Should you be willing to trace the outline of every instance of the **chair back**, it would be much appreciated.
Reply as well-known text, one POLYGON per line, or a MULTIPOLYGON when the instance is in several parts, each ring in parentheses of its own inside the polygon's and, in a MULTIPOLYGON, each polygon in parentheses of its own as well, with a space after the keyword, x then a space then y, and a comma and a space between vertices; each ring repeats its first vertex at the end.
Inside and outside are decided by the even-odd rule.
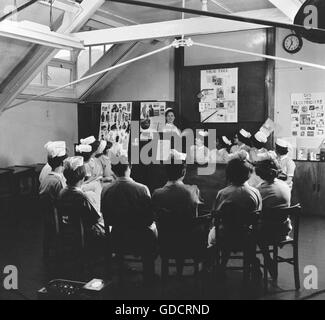
POLYGON ((53 201, 50 197, 50 196, 46 194, 41 194, 39 200, 40 208, 44 223, 44 224, 46 231, 49 231, 57 236, 59 235, 60 231, 59 219, 57 210, 53 201))
POLYGON ((240 251, 254 239, 254 236, 257 229, 258 220, 260 215, 260 211, 255 211, 245 210, 237 205, 232 203, 224 205, 221 209, 216 212, 215 216, 215 224, 217 241, 220 245, 228 248, 235 251, 240 251))
POLYGON ((300 204, 296 205, 291 207, 274 209, 263 210, 262 215, 262 221, 266 222, 267 223, 278 225, 285 225, 289 218, 290 219, 292 228, 291 235, 292 236, 294 241, 298 243, 299 233, 300 221, 301 209, 302 211, 300 204))
POLYGON ((215 220, 218 225, 222 224, 223 227, 232 233, 238 233, 250 231, 256 226, 260 212, 255 210, 249 211, 251 210, 245 210, 237 205, 232 203, 224 204, 221 209, 217 211, 215 216, 216 220, 215 220))
MULTIPOLYGON (((64 203, 60 202, 57 209, 58 219, 59 223, 60 237, 62 248, 66 253, 73 252, 77 253, 81 252, 85 249, 86 243, 85 227, 82 218, 80 214, 78 214, 79 208, 77 208, 73 205, 69 203, 64 203)), ((82 210, 82 208, 79 209, 82 210)))
POLYGON ((206 248, 208 236, 209 225, 211 220, 211 216, 205 216, 197 218, 189 219, 183 221, 179 218, 175 218, 176 215, 170 210, 163 208, 157 208, 156 210, 157 218, 158 237, 161 254, 171 257, 184 256, 191 258, 199 254, 202 249, 206 248))

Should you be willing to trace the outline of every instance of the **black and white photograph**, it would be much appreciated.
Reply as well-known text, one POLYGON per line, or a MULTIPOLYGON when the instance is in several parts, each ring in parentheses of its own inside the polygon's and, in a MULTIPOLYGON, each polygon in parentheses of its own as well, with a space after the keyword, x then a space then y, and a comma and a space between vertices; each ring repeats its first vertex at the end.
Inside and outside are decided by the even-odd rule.
POLYGON ((236 301, 325 300, 325 0, 0 0, 0 301, 91 300, 109 301, 105 313, 109 319, 178 318, 187 317, 216 319, 220 312, 217 301, 236 301))

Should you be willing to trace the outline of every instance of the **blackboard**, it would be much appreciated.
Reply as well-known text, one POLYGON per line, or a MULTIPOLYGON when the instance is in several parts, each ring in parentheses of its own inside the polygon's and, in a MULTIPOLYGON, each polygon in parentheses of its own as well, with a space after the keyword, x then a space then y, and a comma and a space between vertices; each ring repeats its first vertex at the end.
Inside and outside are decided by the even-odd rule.
POLYGON ((251 131, 255 131, 259 129, 260 125, 266 120, 267 111, 266 96, 266 87, 265 83, 266 75, 267 62, 262 61, 258 62, 250 62, 230 64, 222 64, 182 67, 181 98, 181 106, 180 110, 182 122, 182 127, 212 129, 216 129, 221 134, 227 134, 231 135, 240 128, 244 128, 251 131), (200 100, 197 96, 201 89, 201 70, 218 69, 222 68, 238 68, 238 123, 216 123, 202 124, 200 121, 199 104, 200 100))

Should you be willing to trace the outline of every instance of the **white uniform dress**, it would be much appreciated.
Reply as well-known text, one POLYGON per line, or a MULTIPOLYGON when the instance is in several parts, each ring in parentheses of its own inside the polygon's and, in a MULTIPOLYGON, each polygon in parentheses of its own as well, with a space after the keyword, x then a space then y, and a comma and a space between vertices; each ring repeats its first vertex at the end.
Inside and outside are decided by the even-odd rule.
POLYGON ((210 153, 210 162, 213 163, 227 163, 229 160, 229 154, 225 148, 219 150, 217 149, 211 150, 210 153))
POLYGON ((192 159, 197 163, 202 165, 208 163, 210 159, 210 150, 206 147, 204 145, 202 146, 193 145, 192 147, 191 145, 190 153, 191 159, 192 159))
MULTIPOLYGON (((295 173, 296 166, 294 162, 288 155, 284 155, 277 158, 279 164, 283 173, 287 175, 289 178, 293 178, 295 173)), ((293 182, 292 179, 290 183, 288 182, 289 187, 292 189, 293 185, 293 182)))

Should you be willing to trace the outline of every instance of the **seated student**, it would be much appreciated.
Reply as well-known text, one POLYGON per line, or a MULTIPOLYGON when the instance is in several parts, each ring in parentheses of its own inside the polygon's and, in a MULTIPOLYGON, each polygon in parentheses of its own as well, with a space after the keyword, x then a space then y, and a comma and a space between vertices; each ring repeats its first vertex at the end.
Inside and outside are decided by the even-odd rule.
POLYGON ((112 246, 119 253, 124 252, 128 252, 141 255, 143 260, 145 281, 150 283, 154 274, 154 263, 156 251, 157 232, 154 219, 152 208, 150 191, 146 186, 136 182, 131 177, 131 166, 126 158, 122 157, 113 161, 112 169, 117 178, 114 182, 104 187, 102 194, 102 206, 101 206, 107 232, 109 234, 109 227, 112 226, 111 235, 112 246))
POLYGON ((249 153, 250 152, 251 144, 251 140, 250 142, 251 137, 251 133, 243 129, 241 129, 234 137, 234 144, 231 149, 230 152, 231 153, 235 153, 239 151, 244 150, 249 153))
POLYGON ((222 138, 217 138, 216 143, 216 149, 210 151, 210 162, 213 163, 227 163, 229 160, 229 154, 231 146, 231 141, 225 136, 220 137, 222 138))
MULTIPOLYGON (((213 206, 213 211, 217 212, 226 211, 230 208, 236 208, 236 212, 247 213, 261 210, 262 206, 262 201, 260 193, 257 189, 249 186, 247 182, 251 174, 251 167, 248 162, 237 157, 229 162, 226 169, 226 175, 229 183, 229 186, 219 191, 213 206)), ((229 249, 224 252, 223 268, 226 266, 230 253, 234 247, 238 246, 240 239, 233 236, 229 237, 226 235, 233 235, 232 225, 227 223, 227 225, 223 226, 224 230, 222 237, 231 239, 229 243, 229 249)), ((213 228, 210 233, 209 238, 209 246, 216 244, 216 236, 217 236, 215 228, 213 228)), ((235 220, 234 222, 233 221, 235 227, 235 220)))
POLYGON ((201 203, 199 190, 197 186, 192 186, 182 183, 186 173, 186 167, 185 162, 179 160, 175 163, 176 156, 171 156, 171 164, 166 165, 166 170, 168 181, 165 186, 155 191, 152 198, 153 205, 157 218, 157 223, 163 223, 166 234, 162 236, 159 232, 159 236, 165 237, 162 240, 167 247, 173 249, 180 254, 188 252, 192 253, 203 254, 203 251, 206 247, 206 238, 207 234, 203 235, 201 231, 196 228, 195 221, 198 215, 198 205, 201 203))
POLYGON ((268 154, 268 150, 266 149, 267 137, 263 132, 259 131, 252 137, 251 141, 252 145, 252 146, 250 150, 250 160, 254 163, 258 162, 259 161, 268 154))
POLYGON ((102 154, 99 155, 98 159, 102 166, 103 170, 103 183, 110 183, 115 180, 116 177, 115 176, 112 170, 112 166, 111 161, 112 155, 113 157, 111 150, 113 144, 109 141, 106 144, 106 146, 103 151, 102 154))
POLYGON ((292 189, 293 185, 293 180, 295 172, 296 166, 294 162, 290 157, 288 154, 289 152, 289 145, 285 140, 279 139, 276 142, 276 148, 277 160, 280 166, 281 171, 280 174, 279 178, 284 181, 289 185, 290 189, 292 189))
POLYGON ((87 195, 98 212, 100 212, 100 202, 101 198, 102 186, 101 182, 103 175, 103 170, 101 165, 99 161, 96 157, 99 148, 101 143, 93 137, 89 137, 81 140, 81 145, 76 146, 76 152, 82 156, 84 160, 84 164, 86 171, 86 178, 82 186, 82 190, 87 193, 87 195))
POLYGON ((68 228, 78 225, 78 218, 82 220, 85 231, 86 242, 90 245, 97 239, 102 238, 104 234, 103 224, 100 216, 89 200, 85 193, 82 191, 81 187, 86 177, 86 171, 82 157, 73 157, 66 160, 64 170, 64 175, 67 181, 67 187, 61 191, 58 200, 58 210, 59 214, 63 219, 63 225, 68 228))
POLYGON ((99 161, 96 158, 96 156, 100 150, 99 150, 101 146, 101 142, 97 140, 96 141, 94 137, 90 137, 83 140, 82 140, 81 144, 87 146, 87 145, 91 147, 91 151, 89 152, 83 152, 82 155, 84 159, 85 166, 87 174, 86 183, 91 183, 92 181, 96 181, 102 178, 103 175, 102 168, 99 161))
POLYGON ((39 194, 48 196, 51 201, 55 203, 58 197, 61 190, 66 186, 66 182, 63 173, 63 165, 64 161, 67 157, 66 152, 66 143, 63 141, 56 142, 49 142, 46 146, 48 153, 48 163, 51 168, 51 172, 47 173, 49 174, 43 178, 40 185, 39 194))
MULTIPOLYGON (((50 172, 52 172, 52 169, 48 162, 47 162, 45 166, 42 169, 39 176, 39 181, 41 185, 43 181, 46 177, 47 177, 50 172)), ((53 142, 51 141, 47 143, 44 147, 47 151, 48 153, 48 148, 51 147, 57 143, 62 143, 60 142, 53 142)), ((67 152, 66 153, 67 155, 67 152)))
POLYGON ((195 140, 195 145, 191 146, 190 151, 190 156, 191 160, 198 164, 203 165, 209 162, 209 149, 205 146, 204 141, 207 136, 208 136, 208 132, 203 131, 199 131, 197 136, 195 140))
POLYGON ((268 269, 273 277, 275 273, 275 264, 263 243, 272 241, 273 240, 281 240, 286 239, 292 229, 290 218, 284 217, 275 217, 268 214, 270 209, 276 209, 287 208, 290 206, 291 196, 291 191, 288 185, 283 181, 277 179, 279 171, 279 167, 275 160, 264 160, 258 163, 256 167, 256 173, 260 176, 263 181, 258 188, 262 197, 263 209, 263 213, 261 216, 261 221, 259 233, 259 241, 268 269))
MULTIPOLYGON (((259 131, 251 138, 251 143, 252 147, 251 147, 249 155, 249 159, 252 164, 255 164, 260 161, 265 159, 269 159, 271 155, 271 151, 270 153, 266 148, 267 136, 263 133, 259 131)), ((255 165, 253 168, 252 174, 248 182, 249 185, 256 188, 256 187, 262 183, 262 181, 260 177, 255 173, 255 165)))

